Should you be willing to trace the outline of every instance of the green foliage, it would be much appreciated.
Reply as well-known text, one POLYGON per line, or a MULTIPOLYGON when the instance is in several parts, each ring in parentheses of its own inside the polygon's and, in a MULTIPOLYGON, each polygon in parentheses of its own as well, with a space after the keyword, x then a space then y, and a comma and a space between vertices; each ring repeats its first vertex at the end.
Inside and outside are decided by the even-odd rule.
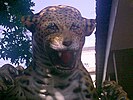
POLYGON ((31 45, 31 40, 29 36, 26 34, 28 33, 24 26, 23 27, 20 20, 22 16, 32 14, 32 11, 34 11, 30 8, 34 6, 34 3, 29 0, 0 0, 0 29, 2 29, 0 33, 0 37, 2 34, 2 37, 0 39, 0 58, 7 59, 9 59, 10 58, 12 63, 18 64, 23 62, 26 61, 27 66, 31 59, 31 51, 30 53, 31 45))

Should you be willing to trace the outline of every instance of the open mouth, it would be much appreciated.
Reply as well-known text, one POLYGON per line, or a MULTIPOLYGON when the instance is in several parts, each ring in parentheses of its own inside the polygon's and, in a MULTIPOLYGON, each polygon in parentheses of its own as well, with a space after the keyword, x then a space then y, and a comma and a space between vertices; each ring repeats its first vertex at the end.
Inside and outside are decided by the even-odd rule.
POLYGON ((72 70, 75 66, 76 56, 78 51, 72 50, 63 50, 57 51, 51 48, 49 51, 50 53, 49 54, 51 61, 56 68, 56 69, 63 70, 72 70))

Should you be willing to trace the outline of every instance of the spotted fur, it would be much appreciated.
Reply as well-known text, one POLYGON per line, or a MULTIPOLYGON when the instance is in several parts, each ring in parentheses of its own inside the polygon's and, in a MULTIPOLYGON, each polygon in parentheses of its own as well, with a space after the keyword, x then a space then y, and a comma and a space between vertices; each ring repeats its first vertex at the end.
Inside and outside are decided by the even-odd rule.
POLYGON ((101 96, 102 100, 129 100, 129 99, 126 92, 123 90, 122 86, 118 85, 118 83, 114 81, 105 81, 103 82, 102 91, 102 98, 101 96))
POLYGON ((83 18, 78 10, 72 7, 59 5, 60 6, 51 6, 45 8, 37 14, 22 17, 22 22, 32 33, 33 60, 31 66, 24 70, 20 65, 16 68, 10 65, 4 65, 0 70, 0 100, 57 100, 99 100, 94 87, 93 83, 89 74, 84 67, 81 61, 81 53, 85 40, 85 36, 90 36, 93 31, 95 27, 95 19, 89 19, 83 18))
MULTIPOLYGON (((6 100, 16 100, 14 99, 21 100, 97 100, 97 95, 94 88, 92 81, 89 74, 83 66, 82 62, 81 61, 81 51, 85 40, 85 36, 89 36, 93 31, 95 27, 95 21, 96 20, 83 18, 78 10, 72 7, 68 6, 64 6, 58 5, 60 6, 51 6, 44 9, 40 12, 38 14, 26 16, 22 17, 22 23, 32 32, 33 56, 33 60, 31 66, 24 70, 25 71, 20 70, 16 70, 22 73, 13 79, 13 85, 11 85, 9 89, 8 87, 3 91, 5 91, 3 95, 6 97, 6 100)), ((7 85, 3 85, 1 86, 5 86, 7 85)))

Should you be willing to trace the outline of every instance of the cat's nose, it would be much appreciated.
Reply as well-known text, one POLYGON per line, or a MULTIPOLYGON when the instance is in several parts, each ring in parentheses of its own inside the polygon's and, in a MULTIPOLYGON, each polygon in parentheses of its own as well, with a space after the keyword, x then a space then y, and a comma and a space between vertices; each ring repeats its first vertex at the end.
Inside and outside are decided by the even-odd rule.
POLYGON ((72 41, 68 40, 70 41, 63 41, 63 45, 66 46, 70 46, 72 43, 72 41))

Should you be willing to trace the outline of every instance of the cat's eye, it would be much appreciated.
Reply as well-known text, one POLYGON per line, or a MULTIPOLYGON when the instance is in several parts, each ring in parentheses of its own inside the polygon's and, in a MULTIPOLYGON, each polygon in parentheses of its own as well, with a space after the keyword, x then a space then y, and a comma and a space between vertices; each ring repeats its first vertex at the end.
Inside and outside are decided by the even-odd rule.
POLYGON ((47 31, 51 33, 55 33, 55 32, 59 31, 59 30, 58 26, 54 23, 49 23, 47 27, 46 28, 47 31))
POLYGON ((74 31, 80 28, 78 24, 73 23, 70 28, 70 30, 74 31))

